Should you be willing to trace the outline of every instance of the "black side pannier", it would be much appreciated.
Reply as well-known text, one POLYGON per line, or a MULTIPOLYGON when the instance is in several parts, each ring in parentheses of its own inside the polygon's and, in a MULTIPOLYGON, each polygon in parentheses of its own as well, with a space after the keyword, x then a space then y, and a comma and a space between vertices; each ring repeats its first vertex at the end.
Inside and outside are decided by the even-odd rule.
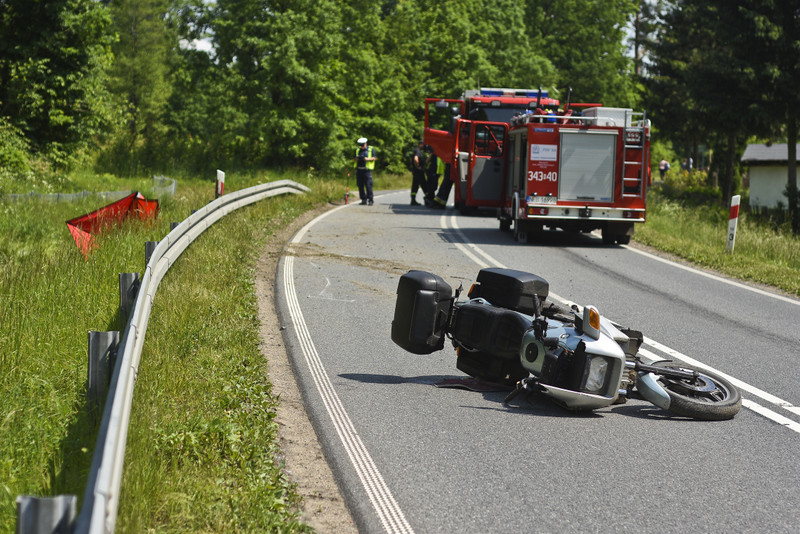
POLYGON ((469 294, 470 298, 484 298, 492 305, 510 309, 533 316, 539 311, 549 293, 549 283, 544 279, 536 275, 518 270, 499 268, 486 268, 479 271, 475 284, 469 294), (538 299, 538 310, 536 303, 538 299))
POLYGON ((452 288, 440 277, 429 272, 413 270, 401 276, 398 286, 395 312, 391 330, 392 341, 407 351, 417 354, 428 354, 443 349, 445 340, 445 331, 449 318, 452 302, 452 288))

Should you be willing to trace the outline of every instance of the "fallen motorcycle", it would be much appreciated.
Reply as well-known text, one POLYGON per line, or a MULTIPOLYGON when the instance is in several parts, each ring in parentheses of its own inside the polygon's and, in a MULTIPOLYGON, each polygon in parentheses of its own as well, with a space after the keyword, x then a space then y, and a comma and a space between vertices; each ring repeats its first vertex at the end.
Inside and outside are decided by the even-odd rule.
POLYGON ((643 362, 638 352, 643 340, 641 332, 617 325, 601 315, 595 306, 568 306, 547 302, 549 283, 542 278, 530 273, 509 269, 487 268, 480 271, 465 300, 459 300, 463 288, 454 291, 440 276, 425 271, 411 270, 400 278, 391 333, 392 340, 406 351, 416 354, 429 354, 443 349, 446 339, 450 339, 457 352, 456 367, 469 376, 508 387, 507 403, 522 391, 541 393, 570 410, 592 410, 623 402, 630 398, 642 398, 671 413, 701 420, 723 420, 733 418, 741 408, 741 394, 729 381, 713 373, 674 361, 643 362))

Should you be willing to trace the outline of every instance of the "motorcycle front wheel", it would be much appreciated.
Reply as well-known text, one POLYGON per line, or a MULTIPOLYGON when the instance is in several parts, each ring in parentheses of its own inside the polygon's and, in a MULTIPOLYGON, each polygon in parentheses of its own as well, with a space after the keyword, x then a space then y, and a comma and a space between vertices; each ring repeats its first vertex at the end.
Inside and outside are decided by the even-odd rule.
POLYGON ((658 375, 657 381, 670 398, 669 411, 679 415, 707 421, 725 420, 733 418, 741 409, 742 401, 739 391, 727 380, 712 373, 688 365, 670 361, 655 362, 654 366, 691 371, 697 371, 700 375, 695 379, 684 379, 658 375))

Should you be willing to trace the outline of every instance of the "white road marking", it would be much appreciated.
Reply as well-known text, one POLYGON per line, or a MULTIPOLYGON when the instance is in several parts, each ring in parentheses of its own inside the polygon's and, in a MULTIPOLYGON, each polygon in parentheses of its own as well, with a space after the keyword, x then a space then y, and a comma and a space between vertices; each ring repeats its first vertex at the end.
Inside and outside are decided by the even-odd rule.
POLYGON ((657 256, 628 245, 623 245, 623 248, 649 258, 692 273, 698 275, 745 290, 764 296, 785 302, 793 305, 800 306, 800 300, 788 297, 749 286, 745 284, 719 276, 688 266, 657 256))
MULTIPOLYGON (((662 352, 672 358, 678 359, 690 365, 712 372, 729 381, 736 387, 762 399, 767 402, 784 409, 796 415, 800 415, 800 408, 782 399, 711 367, 697 360, 668 347, 649 338, 645 337, 644 340, 646 344, 662 352)), ((657 355, 645 349, 639 351, 649 358, 658 359, 662 359, 657 355)))
MULTIPOLYGON (((457 231, 462 242, 454 241, 453 244, 468 257, 481 268, 484 268, 494 266, 500 267, 495 260, 485 254, 480 248, 464 239, 463 235, 455 222, 455 217, 451 217, 451 224, 456 231, 457 231), (472 252, 473 250, 483 256, 489 259, 489 263, 487 264, 480 259, 472 252)), ((440 223, 443 229, 447 229, 446 219, 447 215, 442 215, 440 223)))
MULTIPOLYGON (((284 258, 283 281, 291 318, 301 349, 319 395, 345 450, 384 529, 390 534, 414 534, 413 530, 384 480, 366 447, 361 440, 329 378, 306 325, 297 297, 294 282, 293 266, 295 257, 287 254, 284 258)), ((321 215, 308 223, 290 241, 290 245, 298 243, 312 226, 334 212, 349 206, 343 205, 321 215)))
POLYGON ((331 285, 330 279, 326 276, 324 276, 326 282, 325 286, 322 290, 318 295, 309 295, 309 298, 314 298, 316 299, 350 303, 356 301, 353 299, 340 299, 326 294, 327 290, 331 285))

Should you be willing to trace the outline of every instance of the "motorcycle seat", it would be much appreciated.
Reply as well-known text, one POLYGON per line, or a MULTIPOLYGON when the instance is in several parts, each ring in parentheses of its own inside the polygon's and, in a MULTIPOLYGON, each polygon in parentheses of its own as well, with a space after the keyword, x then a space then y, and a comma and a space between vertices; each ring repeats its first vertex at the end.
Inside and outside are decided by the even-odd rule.
POLYGON ((458 307, 451 332, 453 338, 466 348, 470 350, 478 351, 496 356, 503 359, 518 359, 523 335, 531 326, 530 321, 515 311, 477 302, 467 302, 458 307))

